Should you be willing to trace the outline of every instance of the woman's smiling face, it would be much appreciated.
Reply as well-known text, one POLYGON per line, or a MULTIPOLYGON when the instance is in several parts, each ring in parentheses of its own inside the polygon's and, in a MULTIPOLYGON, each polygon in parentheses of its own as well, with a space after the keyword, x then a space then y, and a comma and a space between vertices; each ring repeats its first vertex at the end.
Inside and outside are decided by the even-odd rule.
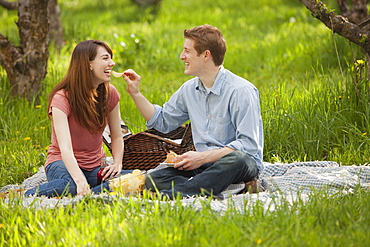
POLYGON ((113 67, 115 64, 107 50, 102 46, 98 46, 97 50, 97 54, 93 61, 90 62, 90 69, 92 70, 93 74, 93 83, 96 89, 101 83, 105 82, 110 81, 111 71, 113 67))

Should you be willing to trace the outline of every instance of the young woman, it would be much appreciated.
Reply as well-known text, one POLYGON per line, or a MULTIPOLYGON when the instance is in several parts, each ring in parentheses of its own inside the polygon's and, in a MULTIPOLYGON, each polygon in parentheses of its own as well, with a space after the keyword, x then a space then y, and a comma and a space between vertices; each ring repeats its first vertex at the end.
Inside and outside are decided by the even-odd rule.
POLYGON ((35 195, 51 197, 65 195, 85 195, 91 193, 98 193, 105 189, 109 189, 107 183, 100 184, 97 175, 101 165, 101 161, 105 154, 102 145, 102 134, 107 123, 111 131, 112 153, 114 163, 103 170, 103 181, 120 173, 126 173, 131 171, 122 171, 123 143, 119 102, 120 96, 114 86, 109 83, 112 69, 115 64, 112 59, 112 51, 107 44, 98 40, 87 40, 79 43, 73 51, 69 68, 65 77, 54 87, 49 96, 49 103, 48 112, 52 122, 52 135, 47 160, 45 164, 45 170, 48 182, 26 191, 25 196, 35 195))

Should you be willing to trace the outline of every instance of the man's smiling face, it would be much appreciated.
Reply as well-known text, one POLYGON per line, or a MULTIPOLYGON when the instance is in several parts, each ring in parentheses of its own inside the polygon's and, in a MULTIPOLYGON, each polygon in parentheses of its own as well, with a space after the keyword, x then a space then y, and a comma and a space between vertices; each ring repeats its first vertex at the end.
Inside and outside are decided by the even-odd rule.
POLYGON ((186 38, 184 42, 184 49, 181 54, 179 58, 185 62, 185 70, 184 72, 186 75, 197 76, 199 77, 202 74, 204 62, 205 62, 203 58, 204 58, 203 54, 198 55, 197 51, 194 48, 194 40, 186 38))

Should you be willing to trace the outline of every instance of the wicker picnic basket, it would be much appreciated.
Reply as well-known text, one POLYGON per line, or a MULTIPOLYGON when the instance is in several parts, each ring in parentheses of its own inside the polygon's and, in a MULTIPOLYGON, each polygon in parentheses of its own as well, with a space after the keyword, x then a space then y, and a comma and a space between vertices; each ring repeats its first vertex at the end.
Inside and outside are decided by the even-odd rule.
MULTIPOLYGON (((122 169, 128 170, 135 169, 146 170, 153 169, 165 160, 167 153, 171 150, 178 154, 182 154, 186 152, 194 149, 190 124, 183 125, 172 131, 165 134, 153 129, 122 137, 124 138, 124 154, 122 164, 123 165, 122 169), (181 143, 174 141, 181 139, 181 143)), ((104 138, 105 143, 111 152, 110 143, 104 138)))

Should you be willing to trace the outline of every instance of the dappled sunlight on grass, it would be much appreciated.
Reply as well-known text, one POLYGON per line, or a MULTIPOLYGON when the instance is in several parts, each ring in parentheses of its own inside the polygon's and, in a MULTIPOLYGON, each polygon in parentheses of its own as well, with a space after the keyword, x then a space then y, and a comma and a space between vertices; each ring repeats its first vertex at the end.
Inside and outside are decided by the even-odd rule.
MULTIPOLYGON (((360 52, 339 36, 333 34, 298 1, 274 0, 247 1, 233 0, 162 0, 160 10, 138 8, 129 0, 85 1, 59 0, 65 37, 65 46, 58 52, 51 46, 47 73, 40 102, 29 102, 10 95, 10 86, 4 69, 0 67, 0 186, 19 183, 38 171, 44 163, 50 140, 51 127, 47 114, 47 98, 50 91, 64 76, 68 68, 71 52, 78 42, 87 39, 99 39, 104 41, 114 50, 115 72, 131 68, 141 75, 141 92, 153 103, 161 105, 191 76, 184 75, 184 62, 178 58, 183 48, 183 30, 198 25, 208 23, 221 29, 228 43, 224 67, 256 84, 261 96, 261 106, 265 137, 264 160, 268 162, 281 162, 323 160, 332 160, 344 165, 370 163, 370 114, 368 80, 364 77, 366 65, 360 52), (358 62, 353 66, 354 55, 358 62)), ((369 190, 358 189, 353 193, 333 195, 322 192, 313 193, 307 202, 298 201, 293 203, 284 202, 272 212, 266 212, 258 202, 252 209, 241 214, 231 207, 224 215, 213 210, 207 197, 202 208, 195 210, 176 201, 171 205, 141 198, 109 201, 85 198, 77 203, 46 210, 24 207, 17 199, 6 204, 0 199, 0 242, 8 246, 120 246, 127 243, 131 246, 361 246, 368 246, 369 198, 369 190)), ((136 133, 145 130, 145 121, 126 91, 126 82, 121 78, 112 77, 111 82, 121 94, 121 116, 132 132, 136 133)), ((0 32, 15 43, 19 40, 15 22, 17 13, 0 8, 0 32)), ((336 8, 337 0, 326 0, 330 8, 336 8)))
MULTIPOLYGON (((265 161, 279 159, 287 161, 307 159, 333 159, 348 164, 365 162, 364 158, 369 156, 365 145, 368 141, 368 134, 369 108, 362 105, 363 116, 356 111, 356 104, 350 97, 351 89, 356 90, 351 84, 351 63, 347 61, 352 59, 351 48, 345 40, 334 34, 319 21, 312 17, 308 10, 300 3, 283 3, 279 0, 271 1, 209 1, 162 1, 161 7, 157 13, 137 7, 128 0, 120 1, 115 0, 102 2, 96 0, 80 3, 65 0, 60 2, 66 44, 59 53, 51 49, 47 75, 43 84, 44 88, 40 102, 35 106, 9 97, 9 87, 4 69, 0 68, 1 82, 1 107, 3 112, 1 133, 4 146, 15 147, 16 143, 29 143, 28 154, 35 157, 50 144, 50 123, 46 115, 47 96, 53 86, 60 81, 66 72, 72 50, 78 42, 85 39, 96 38, 107 42, 114 51, 115 70, 120 72, 131 67, 142 76, 141 91, 151 102, 161 105, 178 89, 183 82, 191 78, 183 74, 184 64, 179 58, 183 44, 183 30, 192 26, 207 23, 219 27, 225 36, 228 47, 225 59, 225 67, 255 84, 260 91, 262 114, 265 127, 265 161), (340 73, 337 54, 338 51, 340 65, 345 74, 340 73)), ((120 78, 112 78, 111 82, 121 93, 121 112, 122 118, 134 133, 145 130, 145 123, 126 91, 126 83, 120 78)), ((15 35, 17 31, 0 23, 0 27, 15 35)), ((6 22, 13 18, 13 14, 6 14, 0 9, 0 15, 7 17, 6 22)), ((18 163, 9 158, 4 164, 18 163)))

